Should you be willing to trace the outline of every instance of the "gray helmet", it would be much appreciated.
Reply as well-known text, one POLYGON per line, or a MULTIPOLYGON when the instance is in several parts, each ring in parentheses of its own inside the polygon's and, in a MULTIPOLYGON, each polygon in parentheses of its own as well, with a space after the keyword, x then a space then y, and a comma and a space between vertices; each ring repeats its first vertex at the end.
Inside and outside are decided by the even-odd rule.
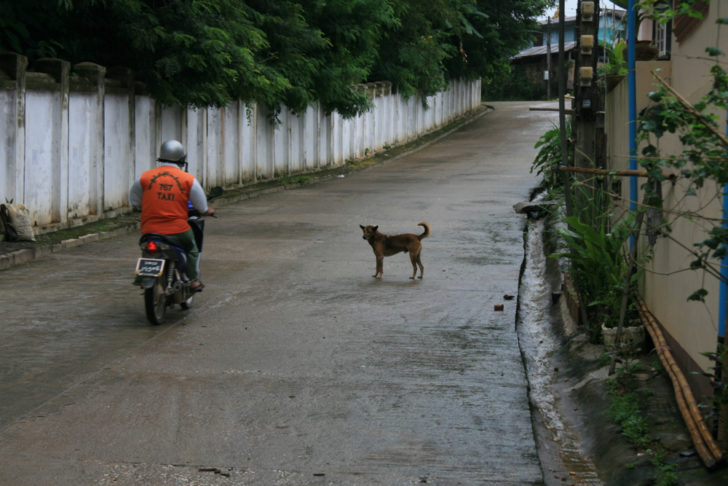
POLYGON ((182 164, 186 162, 186 154, 183 146, 178 140, 167 140, 161 145, 159 158, 156 160, 164 162, 174 162, 172 163, 182 164))

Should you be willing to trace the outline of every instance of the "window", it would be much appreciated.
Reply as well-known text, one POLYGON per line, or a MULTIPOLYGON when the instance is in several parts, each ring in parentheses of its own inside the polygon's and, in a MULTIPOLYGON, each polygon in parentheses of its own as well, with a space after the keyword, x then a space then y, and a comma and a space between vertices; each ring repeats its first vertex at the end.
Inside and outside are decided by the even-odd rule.
POLYGON ((658 50, 658 59, 665 60, 670 59, 671 41, 671 33, 672 29, 670 24, 660 24, 659 22, 655 22, 654 27, 655 36, 654 43, 658 50))

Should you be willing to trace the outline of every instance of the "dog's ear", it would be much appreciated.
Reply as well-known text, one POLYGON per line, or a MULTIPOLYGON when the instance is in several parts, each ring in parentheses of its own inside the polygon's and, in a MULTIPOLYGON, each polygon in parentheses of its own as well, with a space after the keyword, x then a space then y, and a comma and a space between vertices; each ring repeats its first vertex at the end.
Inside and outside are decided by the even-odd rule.
POLYGON ((362 230, 366 229, 365 228, 364 226, 360 224, 361 225, 359 225, 362 230))
POLYGON ((373 226, 373 231, 377 231, 378 229, 378 224, 377 226, 373 226))

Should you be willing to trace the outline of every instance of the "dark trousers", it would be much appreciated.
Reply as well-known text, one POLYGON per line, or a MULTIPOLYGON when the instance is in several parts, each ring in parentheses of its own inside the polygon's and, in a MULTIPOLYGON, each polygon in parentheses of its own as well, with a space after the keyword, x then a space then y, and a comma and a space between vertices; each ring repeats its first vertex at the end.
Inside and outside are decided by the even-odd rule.
POLYGON ((165 235, 166 238, 175 245, 185 250, 187 258, 186 269, 187 277, 191 280, 197 279, 199 275, 199 259, 200 253, 197 246, 192 229, 190 229, 185 232, 176 234, 165 235))

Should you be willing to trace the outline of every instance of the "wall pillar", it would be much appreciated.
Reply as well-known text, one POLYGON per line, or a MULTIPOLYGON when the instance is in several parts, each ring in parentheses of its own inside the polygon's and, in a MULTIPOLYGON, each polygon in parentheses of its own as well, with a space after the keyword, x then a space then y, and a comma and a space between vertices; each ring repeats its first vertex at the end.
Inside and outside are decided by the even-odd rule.
POLYGON ((70 86, 70 63, 59 59, 40 59, 35 62, 35 71, 49 74, 57 84, 57 106, 52 115, 51 125, 52 127, 50 161, 52 198, 50 202, 51 217, 49 222, 66 224, 68 218, 69 172, 68 141, 69 126, 68 117, 70 86))
POLYGON ((0 96, 6 97, 3 92, 7 92, 5 105, 7 110, 1 113, 0 126, 5 134, 5 139, 8 145, 0 155, 0 196, 3 203, 7 199, 17 203, 24 201, 24 191, 25 121, 25 102, 27 57, 13 53, 0 53, 0 71, 4 72, 8 79, 0 81, 0 96))
MULTIPOLYGON (((84 84, 91 93, 92 99, 90 113, 83 113, 83 117, 89 120, 86 126, 90 128, 91 133, 86 134, 87 141, 85 148, 79 147, 79 155, 75 160, 71 160, 70 164, 80 164, 83 157, 86 161, 86 171, 79 167, 79 173, 86 172, 82 176, 86 181, 85 187, 88 192, 87 209, 90 214, 101 215, 103 211, 104 152, 104 107, 106 70, 103 66, 89 62, 84 62, 74 65, 74 71, 79 77, 78 84, 84 84)), ((71 184, 79 184, 80 180, 75 180, 71 174, 71 184)), ((83 213, 82 208, 78 207, 78 212, 83 213)), ((73 126, 68 129, 73 132, 73 126)), ((73 152, 69 148, 69 154, 73 152)))

